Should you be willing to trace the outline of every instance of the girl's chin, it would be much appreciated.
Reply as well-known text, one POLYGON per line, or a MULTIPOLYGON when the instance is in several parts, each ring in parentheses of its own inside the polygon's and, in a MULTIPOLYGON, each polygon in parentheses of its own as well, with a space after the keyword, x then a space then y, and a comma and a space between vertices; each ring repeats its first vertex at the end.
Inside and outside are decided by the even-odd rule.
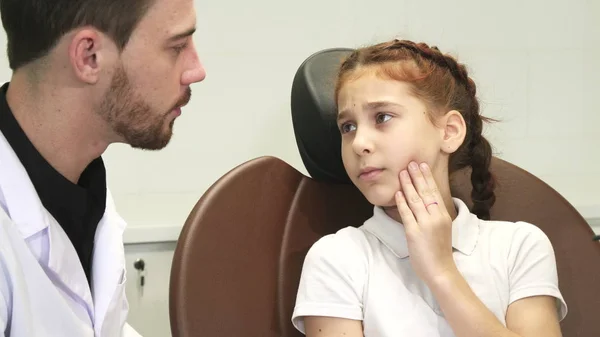
POLYGON ((372 204, 375 206, 380 207, 385 209, 388 208, 396 208, 397 206, 395 200, 395 198, 392 194, 391 198, 386 196, 387 197, 379 196, 367 196, 367 200, 372 204))
POLYGON ((396 207, 395 196, 398 186, 391 186, 383 184, 376 184, 368 186, 357 186, 363 195, 369 202, 371 204, 378 207, 396 207))

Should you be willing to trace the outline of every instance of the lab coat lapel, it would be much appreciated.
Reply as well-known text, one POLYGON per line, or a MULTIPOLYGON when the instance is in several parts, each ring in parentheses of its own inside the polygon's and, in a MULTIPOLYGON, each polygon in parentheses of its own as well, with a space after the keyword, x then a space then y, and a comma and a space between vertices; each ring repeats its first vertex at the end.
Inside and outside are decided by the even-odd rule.
POLYGON ((93 294, 95 306, 95 326, 101 330, 103 335, 108 331, 120 331, 125 322, 122 318, 123 311, 127 310, 124 299, 124 285, 126 280, 123 235, 126 223, 116 212, 110 191, 107 191, 106 211, 98 226, 95 238, 95 249, 93 257, 94 262, 92 267, 93 283, 93 294), (121 308, 114 307, 121 306, 121 308))
POLYGON ((94 320, 94 314, 93 301, 90 287, 77 253, 74 248, 67 235, 53 217, 49 214, 51 225, 48 226, 49 247, 48 266, 55 278, 60 280, 72 294, 76 298, 82 301, 86 307, 91 319, 94 320))
POLYGON ((58 285, 86 306, 92 320, 93 318, 93 306, 90 288, 77 254, 66 234, 50 213, 45 209, 25 169, 1 132, 0 135, 0 169, 2 173, 0 177, 0 186, 6 204, 4 205, 8 215, 18 228, 25 241, 37 234, 46 231, 49 249, 48 256, 35 256, 47 273, 52 273, 51 278, 60 284, 58 285))

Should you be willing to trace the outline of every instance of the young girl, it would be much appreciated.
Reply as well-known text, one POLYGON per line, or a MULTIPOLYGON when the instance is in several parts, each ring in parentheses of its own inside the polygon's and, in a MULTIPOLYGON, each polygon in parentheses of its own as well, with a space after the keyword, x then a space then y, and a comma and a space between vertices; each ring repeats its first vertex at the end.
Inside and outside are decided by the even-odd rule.
POLYGON ((556 265, 553 249, 546 235, 534 225, 522 222, 489 221, 489 212, 495 200, 494 181, 489 169, 492 154, 490 144, 482 135, 482 121, 474 82, 469 78, 465 67, 453 58, 426 44, 395 40, 355 51, 341 66, 335 93, 338 110, 338 123, 342 139, 342 157, 345 168, 352 181, 374 206, 374 215, 359 228, 349 227, 322 238, 312 246, 305 259, 292 321, 296 328, 309 337, 402 337, 493 337, 561 337, 559 322, 567 314, 567 307, 559 290, 556 265), (473 207, 470 211, 464 202, 451 196, 449 178, 450 173, 468 166, 472 168, 473 207))

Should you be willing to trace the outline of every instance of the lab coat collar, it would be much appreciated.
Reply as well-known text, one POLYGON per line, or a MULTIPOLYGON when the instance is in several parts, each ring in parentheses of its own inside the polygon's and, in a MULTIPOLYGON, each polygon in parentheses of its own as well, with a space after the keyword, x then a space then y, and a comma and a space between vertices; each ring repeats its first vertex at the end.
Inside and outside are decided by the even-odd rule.
POLYGON ((38 255, 37 258, 45 269, 63 284, 59 287, 82 301, 86 306, 92 320, 97 328, 101 329, 118 286, 123 286, 125 279, 125 260, 122 236, 125 228, 125 222, 116 214, 115 206, 109 191, 107 191, 107 201, 105 213, 99 224, 96 232, 92 271, 92 288, 91 290, 76 252, 66 234, 54 218, 44 207, 36 192, 35 188, 29 178, 25 169, 2 133, 0 132, 0 188, 0 204, 17 228, 25 241, 43 231, 47 231, 49 246, 49 253, 46 267, 38 255))
POLYGON ((0 186, 5 204, 4 209, 15 225, 25 241, 43 231, 47 231, 49 249, 47 259, 41 255, 36 257, 44 269, 63 284, 62 288, 73 296, 78 297, 87 307, 93 320, 93 302, 90 288, 77 254, 66 234, 50 213, 44 207, 24 167, 2 133, 0 133, 0 182, 0 186), (56 226, 49 226, 52 222, 56 226))
POLYGON ((11 219, 16 225, 23 238, 27 239, 48 227, 51 216, 43 206, 25 169, 2 133, 0 131, 0 173, 0 188, 2 191, 4 202, 3 207, 11 219))

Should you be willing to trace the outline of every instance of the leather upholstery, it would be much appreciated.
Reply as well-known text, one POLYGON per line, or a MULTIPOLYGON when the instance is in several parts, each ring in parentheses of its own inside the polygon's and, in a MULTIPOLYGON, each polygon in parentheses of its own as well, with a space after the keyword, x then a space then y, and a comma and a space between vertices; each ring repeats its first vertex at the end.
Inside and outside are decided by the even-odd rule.
POLYGON ((176 249, 172 267, 170 309, 173 336, 205 336, 224 337, 234 336, 279 337, 302 336, 291 327, 291 317, 303 259, 311 244, 324 235, 344 226, 361 224, 372 212, 371 207, 357 190, 350 185, 317 182, 305 176, 281 160, 271 157, 262 157, 243 164, 226 174, 205 193, 192 212, 185 224, 176 249))

